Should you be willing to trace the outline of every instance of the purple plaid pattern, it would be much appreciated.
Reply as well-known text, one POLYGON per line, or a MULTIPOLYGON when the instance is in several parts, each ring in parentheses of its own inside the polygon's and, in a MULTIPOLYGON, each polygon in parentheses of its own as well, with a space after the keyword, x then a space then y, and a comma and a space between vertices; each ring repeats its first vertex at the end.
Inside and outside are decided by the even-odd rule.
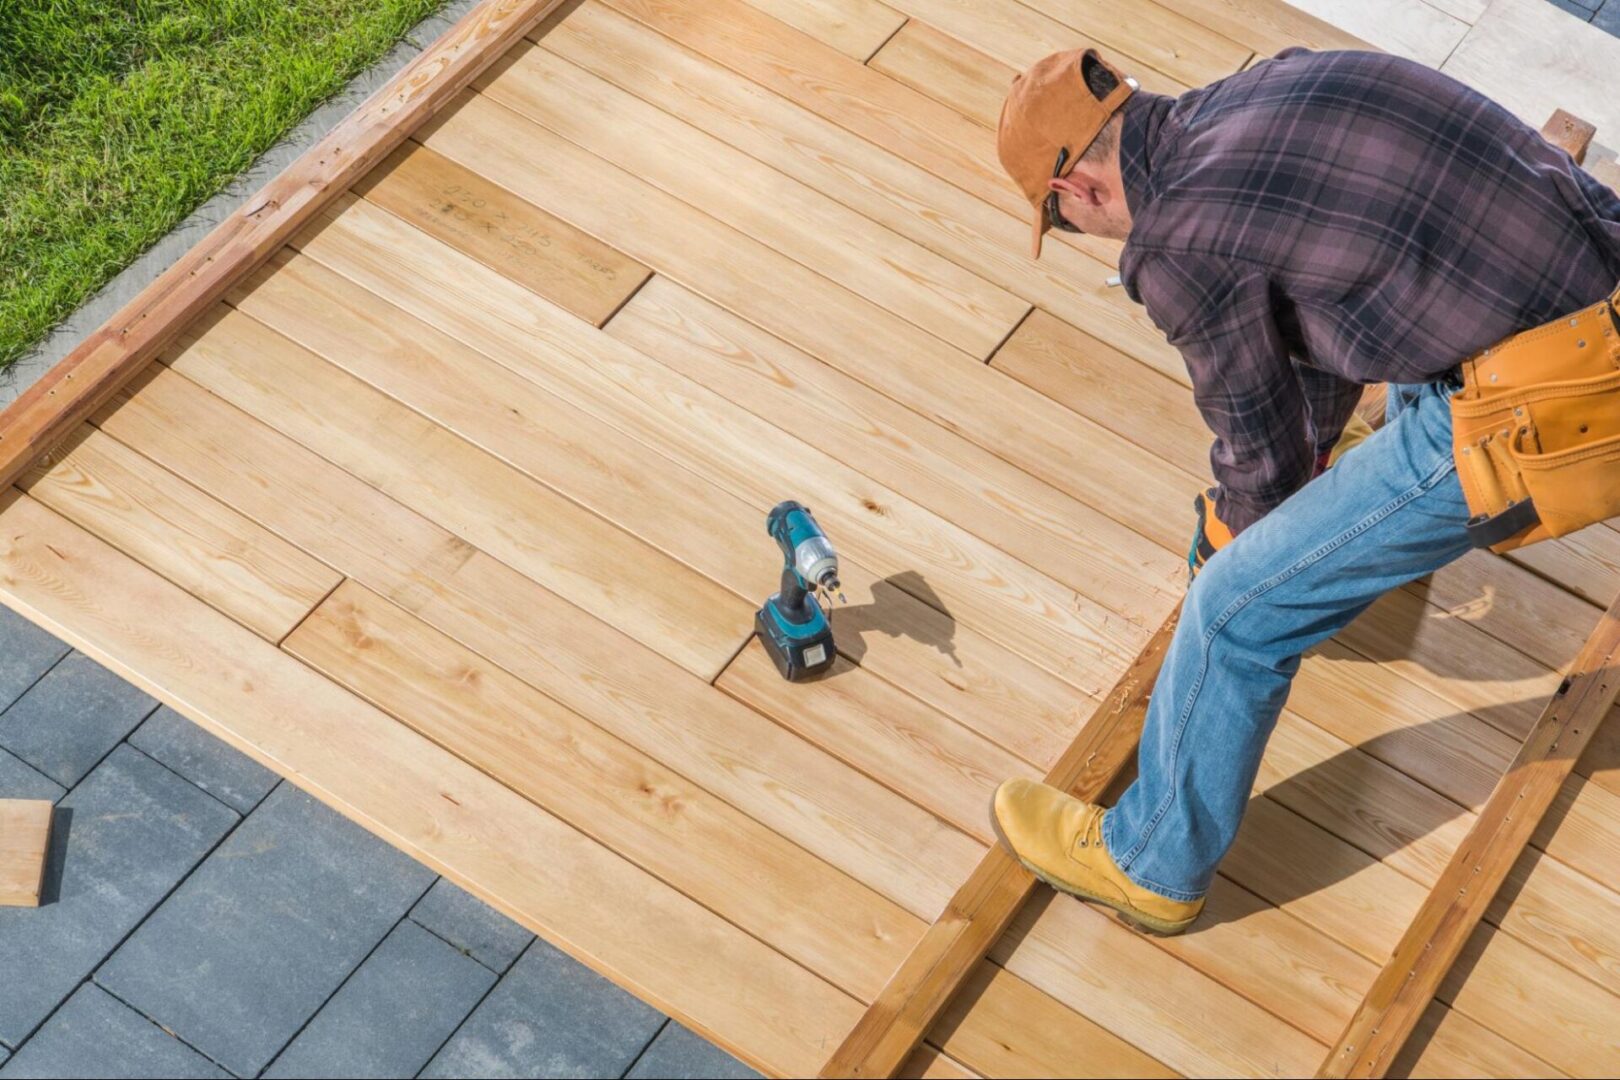
POLYGON ((1184 356, 1202 415, 1215 435, 1211 456, 1219 516, 1237 533, 1264 515, 1310 479, 1318 450, 1335 442, 1367 382, 1423 383, 1442 379, 1465 357, 1513 333, 1599 301, 1620 282, 1620 199, 1505 109, 1454 80, 1417 63, 1377 53, 1291 51, 1176 99, 1139 92, 1126 104, 1121 163, 1134 224, 1120 261, 1123 284, 1184 356))

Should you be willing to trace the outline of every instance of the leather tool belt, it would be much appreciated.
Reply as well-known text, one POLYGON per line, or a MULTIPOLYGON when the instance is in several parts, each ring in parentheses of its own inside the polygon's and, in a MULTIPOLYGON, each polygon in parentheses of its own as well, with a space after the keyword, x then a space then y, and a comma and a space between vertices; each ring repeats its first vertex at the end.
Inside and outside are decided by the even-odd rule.
POLYGON ((1568 533, 1620 514, 1620 325, 1615 310, 1620 301, 1620 288, 1608 299, 1544 325, 1514 335, 1461 363, 1462 388, 1450 397, 1454 455, 1470 515, 1467 527, 1473 545, 1501 553, 1568 533))

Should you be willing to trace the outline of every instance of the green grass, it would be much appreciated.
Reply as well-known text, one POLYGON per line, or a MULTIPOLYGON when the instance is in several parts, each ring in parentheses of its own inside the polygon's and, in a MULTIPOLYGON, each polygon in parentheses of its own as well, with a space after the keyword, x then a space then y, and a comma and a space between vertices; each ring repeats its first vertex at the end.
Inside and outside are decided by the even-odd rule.
POLYGON ((321 102, 389 49, 413 25, 442 5, 438 0, 0 0, 0 369, 10 364, 106 281, 224 185, 321 102))

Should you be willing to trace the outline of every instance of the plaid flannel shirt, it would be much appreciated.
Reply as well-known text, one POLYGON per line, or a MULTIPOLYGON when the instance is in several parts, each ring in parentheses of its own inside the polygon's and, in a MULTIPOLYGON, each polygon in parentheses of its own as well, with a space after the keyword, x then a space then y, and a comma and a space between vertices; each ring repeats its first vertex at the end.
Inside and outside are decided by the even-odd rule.
POLYGON ((1335 443, 1367 382, 1425 383, 1445 377, 1463 358, 1511 334, 1597 302, 1620 282, 1620 198, 1500 106, 1452 79, 1417 63, 1382 54, 1293 50, 1177 99, 1138 91, 1126 105, 1121 141, 1122 169, 1134 225, 1119 262, 1124 286, 1184 356, 1200 411, 1215 436, 1211 453, 1219 516, 1236 534, 1270 511, 1311 478, 1317 456, 1335 443))

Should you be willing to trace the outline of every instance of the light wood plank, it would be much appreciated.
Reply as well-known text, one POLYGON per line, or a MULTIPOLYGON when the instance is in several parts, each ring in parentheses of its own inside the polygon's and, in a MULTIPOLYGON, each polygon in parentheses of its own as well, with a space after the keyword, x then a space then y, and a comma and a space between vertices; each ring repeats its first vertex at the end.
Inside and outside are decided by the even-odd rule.
POLYGON ((995 843, 986 812, 992 791, 1003 780, 1016 775, 1039 780, 1040 770, 840 658, 825 678, 797 685, 783 680, 757 638, 749 643, 719 677, 715 685, 985 843, 995 843))
POLYGON ((1512 559, 1588 601, 1598 605, 1620 590, 1620 531, 1600 522, 1556 541, 1534 544, 1511 553, 1512 559))
MULTIPOLYGON (((991 540, 1011 554, 1137 621, 1161 617, 1184 587, 1185 561, 976 445, 661 276, 648 284, 607 326, 608 333, 716 391, 938 513, 991 540)), ((1065 745, 1074 725, 1064 722, 1059 735, 1065 745)), ((1054 758, 1061 745, 1051 743, 1044 759, 1054 758)))
POLYGON ((1434 67, 1440 67, 1470 31, 1470 24, 1418 0, 1298 0, 1298 7, 1369 42, 1379 49, 1434 67))
POLYGON ((1555 695, 1450 861, 1329 1057, 1321 1068, 1328 1075, 1379 1074, 1385 1071, 1429 1002, 1568 775, 1594 727, 1608 713, 1620 688, 1615 672, 1620 654, 1620 602, 1619 598, 1599 622, 1574 665, 1573 672, 1555 695))
MULTIPOLYGON (((1039 262, 1028 258, 1027 238, 1028 204, 1009 210, 936 178, 917 162, 912 147, 867 141, 877 133, 847 131, 836 113, 816 114, 817 100, 794 102, 780 96, 785 87, 767 88, 594 1, 579 8, 540 44, 785 172, 880 223, 1010 291, 1060 315, 1162 369, 1185 374, 1184 364, 1143 310, 1120 291, 1104 285, 1113 267, 1063 243, 1049 244, 1039 262)), ((851 93, 894 96, 895 84, 857 65, 847 70, 813 70, 805 75, 818 81, 848 76, 851 93)), ((1117 245, 1104 255, 1114 259, 1117 245)))
POLYGON ((601 326, 650 276, 650 269, 533 205, 499 198, 499 189, 413 143, 407 143, 357 185, 354 190, 509 277, 595 325, 601 326))
MULTIPOLYGON (((878 1077, 891 1075, 908 1052, 922 1040, 929 1027, 1004 932, 1036 886, 1035 877, 1017 861, 1005 845, 994 844, 914 948, 826 1064, 821 1075, 836 1077, 878 1077)), ((1084 800, 1096 800, 1129 765, 1139 738, 1148 700, 1176 627, 1179 609, 1171 614, 1087 721, 1081 733, 1044 776, 1044 782, 1084 800)))
POLYGON ((14 493, 0 510, 0 591, 6 602, 383 838, 701 1033, 766 1070, 802 1076, 818 1068, 827 1045, 855 1019, 860 1006, 848 996, 466 764, 25 496, 14 493))
POLYGON ((924 918, 932 918, 982 854, 983 846, 812 747, 648 649, 400 505, 177 374, 163 368, 98 421, 102 429, 495 662, 528 683, 924 918), (283 476, 299 476, 298 486, 275 483, 283 476))
POLYGON ((471 82, 472 78, 556 7, 559 0, 484 0, 399 71, 362 104, 125 305, 0 414, 0 490, 10 486, 38 457, 72 432, 154 358, 186 323, 211 307, 236 280, 250 272, 325 205, 471 82))
POLYGON ((1499 1077, 1561 1077, 1566 1075, 1464 1015, 1437 1001, 1432 1003, 1390 1070, 1390 1076, 1430 1080, 1449 1080, 1464 1076, 1499 1077))
POLYGON ((1235 842, 1221 866, 1221 872, 1254 893, 1372 961, 1382 963, 1423 901, 1424 887, 1268 797, 1252 798, 1235 842))
POLYGON ((200 491, 87 425, 29 472, 19 484, 35 498, 270 641, 279 641, 341 581, 341 575, 200 491))
POLYGON ((1088 421, 958 351, 945 349, 869 304, 767 251, 755 242, 673 200, 664 202, 640 183, 481 96, 470 100, 428 137, 427 144, 526 197, 569 207, 576 220, 588 214, 592 233, 612 233, 626 249, 734 311, 766 326, 800 347, 1138 529, 1175 546, 1185 544, 1184 524, 1166 522, 1163 514, 1139 512, 1140 506, 1183 501, 1188 482, 1151 456, 1126 447, 1088 421), (725 249, 729 266, 721 266, 701 253, 725 249), (1093 462, 1107 458, 1110 470, 1095 470, 1093 462), (761 279, 776 283, 770 291, 755 287, 761 279))
POLYGON ((1608 1077, 1620 1067, 1620 1027, 1613 1021, 1620 1012, 1620 999, 1579 977, 1508 934, 1482 925, 1467 942, 1439 995, 1442 1000, 1557 1069, 1574 1076, 1608 1077))
MULTIPOLYGON (((751 628, 752 606, 699 571, 689 568, 353 376, 245 314, 226 311, 165 360, 175 370, 267 423, 368 483, 503 561, 707 680, 722 669, 751 628)), ((363 330, 358 314, 340 313, 354 357, 389 363, 403 360, 383 344, 359 344, 363 330)), ((560 462, 573 462, 567 448, 590 444, 585 425, 556 432, 558 448, 546 448, 560 462)), ((604 484, 603 490, 659 489, 655 477, 625 473, 618 488, 604 484)), ((769 566, 761 567, 760 588, 769 584, 769 566)))
MULTIPOLYGON (((1009 233, 1008 244, 1021 253, 1027 252, 1028 203, 1007 179, 995 155, 993 134, 934 101, 762 15, 737 0, 709 0, 698 6, 663 0, 606 0, 611 7, 791 101, 915 163, 933 175, 1000 208, 1026 224, 1024 231, 1009 233)), ((1057 243, 1075 246, 1107 261, 1117 259, 1118 244, 1063 234, 1057 243)))
POLYGON ((1388 593, 1337 635, 1337 639, 1363 657, 1379 663, 1458 708, 1471 713, 1514 738, 1521 741, 1542 705, 1559 685, 1557 672, 1487 635, 1467 619, 1425 604, 1421 584, 1388 593))
POLYGON ((1262 56, 1269 57, 1288 47, 1300 45, 1316 50, 1372 48, 1365 41, 1344 29, 1284 0, 1178 0, 1177 9, 1187 16, 1236 41, 1246 45, 1262 56))
POLYGON ((1030 308, 1026 302, 948 260, 897 235, 788 175, 754 159, 545 49, 531 46, 514 52, 477 84, 483 95, 540 124, 598 156, 634 173, 643 184, 653 185, 978 358, 985 360, 1030 308))
POLYGON ((971 1080, 979 1075, 927 1044, 919 1047, 901 1068, 897 1076, 922 1080, 971 1080))
POLYGON ((906 16, 879 0, 748 0, 749 4, 853 58, 865 62, 906 20, 906 16))
MULTIPOLYGON (((642 355, 563 315, 519 289, 512 304, 503 301, 516 287, 463 261, 452 274, 406 280, 386 267, 398 267, 397 252, 413 248, 412 230, 390 216, 354 203, 342 218, 367 221, 388 243, 375 243, 369 266, 347 258, 343 269, 389 292, 400 304, 477 343, 480 353, 527 379, 539 382, 576 408, 748 500, 760 516, 788 492, 810 501, 850 562, 844 584, 861 607, 871 591, 885 608, 862 615, 867 625, 902 634, 892 643, 868 634, 860 662, 929 701, 940 696, 939 679, 955 687, 953 714, 970 723, 980 722, 959 691, 988 684, 997 696, 1040 700, 1064 713, 1074 704, 1053 679, 1020 682, 1018 664, 1006 670, 1007 648, 990 648, 998 640, 1075 686, 1106 685, 1110 656, 1122 658, 1144 631, 1016 562, 972 535, 849 469, 642 355), (479 288, 459 294, 452 282, 475 282, 479 288), (1067 624, 1066 637, 1053 637, 1054 626, 1067 624), (1044 595, 1054 601, 1041 608, 1034 602, 1044 595), (472 318, 469 308, 494 317, 472 318)), ((775 564, 738 545, 706 556, 744 559, 751 573, 775 573, 775 564)), ((456 380, 440 392, 450 405, 475 388, 456 380)), ((741 519, 722 535, 746 535, 758 529, 758 519, 741 519)), ((440 384, 446 382, 431 357, 415 364, 440 384)), ((647 528, 646 515, 628 511, 620 518, 631 528, 647 528)), ((768 585, 749 585, 751 603, 772 591, 768 585)), ((434 244, 439 253, 434 265, 462 258, 434 244)), ((604 431, 596 454, 606 454, 612 435, 604 431)), ((408 351, 420 348, 417 334, 398 346, 408 351)), ((334 335, 330 353, 338 359, 342 339, 334 335)), ((499 395, 501 401, 524 392, 515 386, 499 395)), ((487 362, 472 356, 469 370, 481 370, 487 362)), ((286 313, 290 324, 302 309, 295 304, 286 313)), ((473 422, 489 423, 476 409, 473 422)), ((337 223, 320 235, 337 235, 337 223)), ((702 507, 671 513, 703 513, 702 507)))
POLYGON ((1440 70, 1473 86, 1517 114, 1525 122, 1538 128, 1555 109, 1564 109, 1595 125, 1604 141, 1613 142, 1620 129, 1620 104, 1614 93, 1614 72, 1620 69, 1620 41, 1550 5, 1532 0, 1494 0, 1442 66, 1440 70))
POLYGON ((1486 914, 1487 921, 1612 992, 1620 993, 1620 930, 1613 915, 1620 903, 1620 895, 1611 887, 1573 869, 1532 847, 1517 860, 1486 914))
POLYGON ((1064 1003, 1084 1002, 1089 1017, 1181 1074, 1217 1076, 1298 1076, 1313 1068, 1321 1055, 1322 1045, 1156 946, 1154 942, 1089 906, 1057 896, 1047 903, 1027 905, 1012 931, 997 944, 992 956, 1011 971, 1064 1003))
POLYGON ((1384 664, 1375 664, 1332 638, 1306 655, 1287 701, 1289 709, 1374 758, 1401 771, 1467 808, 1482 804, 1517 750, 1519 741, 1404 678, 1384 664))
POLYGON ((1037 310, 1022 323, 992 359, 991 365, 1074 410, 1091 416, 1120 435, 1196 477, 1208 477, 1211 435, 1192 398, 1185 369, 1173 380, 1046 312, 1037 310))
POLYGON ((1085 0, 1065 6, 1016 3, 976 4, 969 0, 893 0, 906 14, 973 44, 1000 61, 1021 71, 1052 52, 1083 47, 1096 47, 1153 92, 1175 94, 1229 72, 1247 52, 1234 43, 1154 3, 1134 5, 1128 10, 1085 0), (1148 33, 1146 24, 1158 24, 1148 33))
POLYGON ((0 907, 35 907, 39 904, 49 849, 54 806, 50 800, 0 799, 0 907))
POLYGON ((948 1053, 988 1076, 1136 1078, 1175 1077, 1175 1073, 1104 1027, 1081 1016, 998 965, 984 961, 942 1015, 932 1032, 948 1053))
POLYGON ((995 129, 1007 91, 1019 70, 995 59, 924 22, 916 19, 907 22, 868 62, 869 66, 940 102, 987 128, 995 129))
POLYGON ((348 581, 305 621, 283 646, 293 655, 561 819, 863 1001, 870 999, 923 931, 922 921, 843 875, 651 758, 635 750, 361 586, 348 581))

